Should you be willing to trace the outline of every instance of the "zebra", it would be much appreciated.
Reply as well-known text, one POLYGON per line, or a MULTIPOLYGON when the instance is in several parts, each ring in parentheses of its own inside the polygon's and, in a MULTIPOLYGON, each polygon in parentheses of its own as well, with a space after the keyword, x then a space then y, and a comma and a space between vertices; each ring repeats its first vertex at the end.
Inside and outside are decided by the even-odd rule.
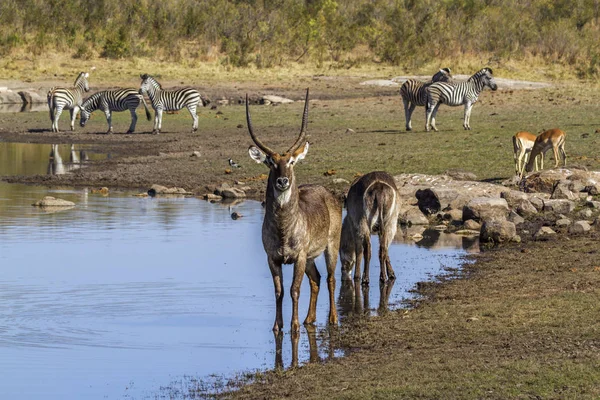
POLYGON ((129 129, 126 133, 133 133, 135 129, 137 121, 136 110, 141 102, 145 109, 147 120, 151 121, 151 115, 143 96, 135 88, 120 89, 103 91, 94 94, 88 98, 82 103, 81 107, 80 126, 83 128, 93 112, 99 109, 104 111, 108 125, 108 129, 107 133, 113 133, 112 118, 112 111, 118 112, 128 110, 130 111, 132 120, 129 129))
POLYGON ((480 70, 470 77, 466 82, 454 83, 437 82, 430 85, 427 89, 426 131, 430 131, 430 127, 437 132, 438 130, 435 125, 435 119, 438 109, 441 104, 446 104, 450 106, 457 106, 464 105, 465 110, 463 126, 465 130, 470 130, 470 116, 473 104, 477 101, 479 95, 486 85, 493 90, 497 90, 497 85, 494 79, 492 69, 487 67, 480 70))
POLYGON ((400 90, 400 94, 404 104, 406 123, 406 131, 412 131, 411 117, 417 105, 418 106, 426 106, 427 102, 427 95, 426 88, 434 82, 448 82, 452 81, 452 77, 450 68, 442 68, 435 74, 429 82, 422 82, 417 80, 411 79, 404 82, 400 90))
POLYGON ((176 111, 186 107, 189 111, 193 119, 192 133, 198 130, 198 118, 196 110, 201 100, 200 94, 197 90, 190 88, 185 88, 171 91, 163 90, 159 82, 153 77, 147 74, 140 75, 142 80, 139 92, 141 94, 147 93, 155 111, 155 116, 153 134, 160 134, 162 122, 162 115, 163 111, 176 111))
POLYGON ((47 94, 47 98, 49 109, 50 118, 52 122, 52 132, 59 132, 58 121, 63 109, 69 109, 71 120, 70 129, 74 132, 74 123, 83 100, 83 93, 89 91, 88 79, 89 73, 81 71, 75 81, 73 90, 61 87, 57 87, 51 88, 47 94))

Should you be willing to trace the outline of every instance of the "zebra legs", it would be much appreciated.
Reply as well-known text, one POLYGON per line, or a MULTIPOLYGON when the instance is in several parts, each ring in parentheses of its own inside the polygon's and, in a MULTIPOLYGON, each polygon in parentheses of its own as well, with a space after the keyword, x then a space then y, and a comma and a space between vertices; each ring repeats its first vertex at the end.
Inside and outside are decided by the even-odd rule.
POLYGON ((473 104, 471 102, 467 102, 465 105, 464 120, 463 126, 465 130, 471 130, 470 123, 470 117, 472 109, 473 104))
POLYGON ((61 106, 56 106, 56 107, 54 110, 54 118, 52 122, 52 132, 56 132, 57 133, 59 132, 58 123, 60 116, 63 110, 63 107, 61 106))
POLYGON ((426 131, 429 132, 431 127, 435 132, 439 132, 435 124, 435 120, 438 109, 441 104, 439 102, 434 105, 428 103, 426 110, 426 131))
POLYGON ((70 125, 71 131, 74 131, 75 120, 79 111, 79 107, 77 106, 75 106, 71 109, 69 109, 71 122, 70 121, 70 125))
POLYGON ((130 111, 132 120, 129 128, 127 132, 129 134, 133 133, 135 130, 136 125, 138 116, 137 118, 136 109, 134 108, 130 108, 130 111))
POLYGON ((410 131, 412 130, 411 117, 416 107, 417 106, 413 103, 412 103, 406 99, 403 99, 404 107, 405 111, 406 127, 406 131, 410 131))
POLYGON ((163 110, 160 108, 159 108, 155 110, 155 117, 153 134, 159 134, 161 129, 162 120, 162 116, 163 110))
POLYGON ((112 118, 112 114, 110 110, 108 109, 104 110, 108 125, 108 129, 107 134, 111 134, 113 133, 112 118))
POLYGON ((193 119, 192 133, 197 131, 198 127, 198 118, 196 110, 196 105, 192 105, 187 107, 193 119))

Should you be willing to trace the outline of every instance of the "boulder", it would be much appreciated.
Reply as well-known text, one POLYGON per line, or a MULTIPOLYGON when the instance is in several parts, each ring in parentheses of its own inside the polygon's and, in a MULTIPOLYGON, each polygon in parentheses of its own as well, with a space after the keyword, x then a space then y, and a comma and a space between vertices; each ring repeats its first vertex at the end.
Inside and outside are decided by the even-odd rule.
POLYGON ((419 208, 423 214, 428 215, 435 214, 450 207, 451 202, 459 197, 460 194, 458 190, 449 188, 445 188, 433 187, 435 188, 420 189, 416 191, 415 195, 417 199, 419 208))
POLYGON ((474 220, 470 219, 466 221, 465 221, 463 225, 464 229, 469 230, 474 230, 479 231, 481 228, 481 224, 474 220))
POLYGON ((45 196, 44 198, 32 204, 32 206, 41 207, 74 207, 75 203, 73 202, 50 196, 45 196))
POLYGON ((569 189, 571 181, 559 181, 554 187, 551 195, 551 199, 561 199, 576 200, 577 196, 569 189))
POLYGON ((591 195, 596 195, 600 194, 600 183, 596 182, 586 182, 589 183, 585 186, 583 190, 591 195))
POLYGON ((210 201, 220 201, 222 198, 223 197, 212 193, 208 193, 204 195, 203 194, 203 199, 210 201))
POLYGON ((500 197, 506 200, 510 208, 515 208, 518 203, 524 200, 527 201, 529 200, 529 196, 525 193, 520 191, 514 190, 505 190, 500 193, 500 197))
POLYGON ((570 226, 572 223, 572 221, 568 218, 559 218, 555 223, 556 227, 557 227, 561 228, 570 226))
POLYGON ((531 204, 535 207, 537 211, 542 211, 544 207, 544 199, 543 199, 540 197, 536 196, 532 196, 529 200, 531 204))
POLYGON ((474 173, 460 170, 447 170, 446 172, 445 170, 445 175, 449 176, 455 180, 462 181, 476 181, 477 177, 474 173))
POLYGON ((593 213, 591 209, 587 208, 582 210, 578 213, 579 217, 580 217, 584 219, 589 219, 592 217, 593 213))
POLYGON ((170 188, 160 185, 154 183, 148 191, 148 196, 165 195, 191 195, 193 194, 188 192, 184 189, 175 187, 170 188))
POLYGON ((260 103, 263 104, 267 105, 272 104, 286 104, 293 103, 294 101, 290 99, 285 98, 281 96, 271 95, 266 95, 261 97, 260 103))
POLYGON ((550 228, 546 226, 542 226, 533 236, 535 240, 547 240, 551 237, 557 234, 556 233, 556 232, 550 228))
POLYGON ((496 244, 516 240, 517 237, 515 224, 509 221, 503 220, 488 220, 483 223, 480 234, 480 241, 484 243, 492 243, 496 244))
POLYGON ((463 220, 473 219, 479 221, 499 220, 503 220, 507 218, 509 211, 508 205, 505 199, 499 198, 478 197, 471 200, 463 209, 463 220))
POLYGON ((590 231, 592 229, 591 228, 590 224, 586 221, 581 220, 583 221, 578 221, 574 223, 573 224, 570 228, 569 231, 570 233, 579 234, 585 233, 590 231))
POLYGON ((399 220, 402 224, 410 226, 415 225, 429 225, 429 220, 421 211, 417 206, 407 206, 405 212, 401 212, 399 220))
POLYGON ((532 203, 527 200, 521 200, 515 205, 514 210, 521 216, 527 218, 537 214, 537 209, 532 204, 532 203))
POLYGON ((452 209, 448 211, 443 213, 442 218, 444 220, 451 221, 449 222, 456 223, 462 223, 463 219, 463 214, 461 209, 452 209))
POLYGON ((47 99, 46 97, 41 95, 36 91, 29 89, 25 90, 23 90, 18 92, 18 93, 21 98, 23 103, 28 104, 34 104, 47 103, 47 99))
POLYGON ((9 89, 5 89, 5 90, 0 91, 0 104, 23 104, 23 100, 19 94, 9 89))
POLYGON ((573 211, 575 207, 575 203, 572 201, 564 199, 552 199, 548 200, 545 200, 544 203, 543 211, 548 211, 563 214, 567 214, 573 211))
POLYGON ((573 174, 571 170, 564 168, 557 168, 555 169, 549 169, 533 173, 523 178, 522 184, 526 192, 539 192, 552 193, 554 189, 555 183, 564 180, 573 174))
POLYGON ((525 219, 516 212, 513 210, 511 210, 508 217, 508 221, 513 222, 516 226, 525 222, 525 219))
POLYGON ((229 199, 242 198, 246 197, 246 194, 244 190, 237 188, 225 188, 220 191, 220 193, 216 193, 224 198, 229 199))
POLYGON ((598 209, 600 208, 600 201, 596 201, 590 200, 592 201, 587 201, 586 206, 591 208, 598 209))

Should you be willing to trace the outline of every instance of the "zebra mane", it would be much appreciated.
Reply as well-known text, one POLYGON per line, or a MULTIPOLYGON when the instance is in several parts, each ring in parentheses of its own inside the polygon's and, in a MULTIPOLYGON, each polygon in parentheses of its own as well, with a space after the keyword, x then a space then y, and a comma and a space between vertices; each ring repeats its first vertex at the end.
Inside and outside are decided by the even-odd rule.
POLYGON ((103 92, 98 92, 93 94, 83 101, 81 108, 86 109, 91 106, 92 107, 97 107, 97 104, 102 93, 103 92))
POLYGON ((492 69, 488 67, 484 67, 471 76, 467 81, 471 81, 479 78, 484 75, 488 72, 491 74, 493 74, 492 69))
POLYGON ((162 85, 152 76, 147 74, 143 74, 139 76, 142 80, 146 80, 149 79, 153 82, 157 84, 160 89, 162 89, 162 85))
POLYGON ((86 79, 88 75, 88 74, 82 71, 83 72, 80 72, 75 80, 74 85, 74 87, 77 87, 78 81, 79 83, 82 79, 86 79))

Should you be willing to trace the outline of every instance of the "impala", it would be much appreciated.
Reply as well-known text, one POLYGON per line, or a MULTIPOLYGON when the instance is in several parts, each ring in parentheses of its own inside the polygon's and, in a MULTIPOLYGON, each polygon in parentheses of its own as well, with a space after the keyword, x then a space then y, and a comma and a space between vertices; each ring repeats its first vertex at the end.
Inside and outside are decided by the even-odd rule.
MULTIPOLYGON (((536 137, 537 136, 533 134, 525 131, 520 131, 514 135, 512 139, 513 141, 514 156, 515 166, 515 172, 517 176, 522 177, 526 163, 528 162, 528 157, 533 147, 536 137)), ((538 165, 537 158, 535 161, 535 170, 538 171, 539 170, 538 165)))
POLYGON ((556 128, 545 131, 536 138, 526 167, 526 172, 532 172, 535 158, 539 155, 540 157, 540 169, 543 169, 544 159, 544 154, 552 148, 554 154, 555 164, 555 169, 559 164, 559 159, 561 155, 563 159, 563 166, 566 166, 566 160, 567 156, 564 149, 566 137, 565 131, 556 128))
POLYGON ((343 273, 348 277, 353 267, 355 268, 354 279, 359 281, 361 274, 361 257, 364 257, 364 270, 362 278, 362 284, 369 284, 369 267, 371 255, 370 234, 377 231, 379 238, 380 281, 385 282, 388 278, 392 280, 396 278, 389 259, 388 248, 394 237, 397 229, 399 209, 399 202, 397 189, 393 177, 383 171, 374 171, 363 176, 353 183, 348 193, 346 202, 347 208, 347 213, 342 226, 342 242, 340 252, 343 273))
POLYGON ((334 301, 335 283, 334 275, 341 234, 342 207, 339 200, 325 188, 315 185, 307 185, 297 186, 294 170, 295 164, 305 158, 309 147, 306 137, 306 130, 308 119, 309 93, 307 89, 301 129, 300 133, 293 145, 283 153, 278 153, 263 144, 255 134, 252 127, 247 94, 246 98, 246 115, 248 131, 255 145, 249 147, 249 155, 255 162, 265 164, 270 171, 267 183, 265 213, 262 229, 262 239, 274 285, 276 302, 276 315, 273 331, 277 333, 283 329, 282 302, 284 293, 282 277, 282 264, 294 264, 294 269, 291 293, 293 309, 292 314, 291 329, 293 333, 299 332, 298 311, 298 301, 303 274, 308 276, 311 287, 309 309, 304 325, 314 324, 316 317, 316 306, 320 283, 320 275, 315 264, 315 258, 324 252, 327 266, 327 279, 329 294, 329 323, 336 324, 338 319, 334 301))

